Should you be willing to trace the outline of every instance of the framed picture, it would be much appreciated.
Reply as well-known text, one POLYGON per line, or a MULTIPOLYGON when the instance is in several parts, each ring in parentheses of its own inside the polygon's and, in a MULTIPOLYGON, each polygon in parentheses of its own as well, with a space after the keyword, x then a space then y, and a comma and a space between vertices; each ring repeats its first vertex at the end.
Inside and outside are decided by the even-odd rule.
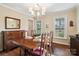
POLYGON ((5 29, 20 29, 20 19, 18 19, 10 17, 5 17, 5 29))
POLYGON ((71 27, 75 26, 73 25, 73 21, 70 21, 70 27, 71 27))

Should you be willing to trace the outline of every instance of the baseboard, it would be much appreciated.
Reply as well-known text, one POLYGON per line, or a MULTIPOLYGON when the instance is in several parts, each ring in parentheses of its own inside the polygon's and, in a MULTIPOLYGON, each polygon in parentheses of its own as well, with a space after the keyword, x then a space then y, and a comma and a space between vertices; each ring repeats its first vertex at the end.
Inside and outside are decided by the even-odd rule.
POLYGON ((54 41, 52 42, 57 43, 65 45, 71 45, 67 42, 62 42, 58 41, 54 41))
POLYGON ((56 43, 54 42, 55 45, 62 46, 68 48, 70 48, 70 45, 62 44, 60 43, 56 43))

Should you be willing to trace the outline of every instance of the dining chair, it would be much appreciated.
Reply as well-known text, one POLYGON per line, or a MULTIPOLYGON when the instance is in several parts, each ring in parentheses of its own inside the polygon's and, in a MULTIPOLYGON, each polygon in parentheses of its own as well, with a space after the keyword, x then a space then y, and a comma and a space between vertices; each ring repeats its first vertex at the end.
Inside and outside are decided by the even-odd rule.
POLYGON ((53 32, 52 31, 49 33, 44 34, 46 35, 45 40, 46 38, 45 43, 45 48, 49 51, 47 53, 48 55, 52 55, 53 49, 53 32))
POLYGON ((54 49, 53 41, 53 32, 51 30, 50 34, 50 38, 49 45, 49 51, 51 56, 54 51, 53 47, 54 49))
POLYGON ((35 48, 31 51, 31 55, 34 56, 40 56, 47 55, 47 50, 45 48, 45 44, 44 46, 45 40, 45 33, 41 34, 41 39, 40 46, 35 48))

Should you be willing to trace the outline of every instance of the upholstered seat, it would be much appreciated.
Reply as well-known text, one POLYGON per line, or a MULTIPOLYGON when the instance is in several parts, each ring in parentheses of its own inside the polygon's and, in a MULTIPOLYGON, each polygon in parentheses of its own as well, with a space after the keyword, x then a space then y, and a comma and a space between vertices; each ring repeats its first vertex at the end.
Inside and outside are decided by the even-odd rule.
POLYGON ((33 51, 30 51, 31 55, 34 56, 39 56, 46 55, 47 51, 45 48, 44 44, 45 40, 45 37, 43 33, 41 36, 41 42, 39 47, 33 49, 33 51))
POLYGON ((33 49, 33 54, 38 54, 36 55, 41 56, 42 53, 43 55, 44 50, 43 49, 45 48, 41 48, 40 47, 33 49))

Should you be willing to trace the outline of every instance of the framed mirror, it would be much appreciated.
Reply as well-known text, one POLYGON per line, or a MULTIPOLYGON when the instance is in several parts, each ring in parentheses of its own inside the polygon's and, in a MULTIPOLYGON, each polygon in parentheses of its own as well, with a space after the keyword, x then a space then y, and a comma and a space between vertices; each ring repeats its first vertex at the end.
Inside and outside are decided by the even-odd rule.
POLYGON ((20 19, 18 19, 10 17, 5 17, 5 29, 20 29, 20 19))

